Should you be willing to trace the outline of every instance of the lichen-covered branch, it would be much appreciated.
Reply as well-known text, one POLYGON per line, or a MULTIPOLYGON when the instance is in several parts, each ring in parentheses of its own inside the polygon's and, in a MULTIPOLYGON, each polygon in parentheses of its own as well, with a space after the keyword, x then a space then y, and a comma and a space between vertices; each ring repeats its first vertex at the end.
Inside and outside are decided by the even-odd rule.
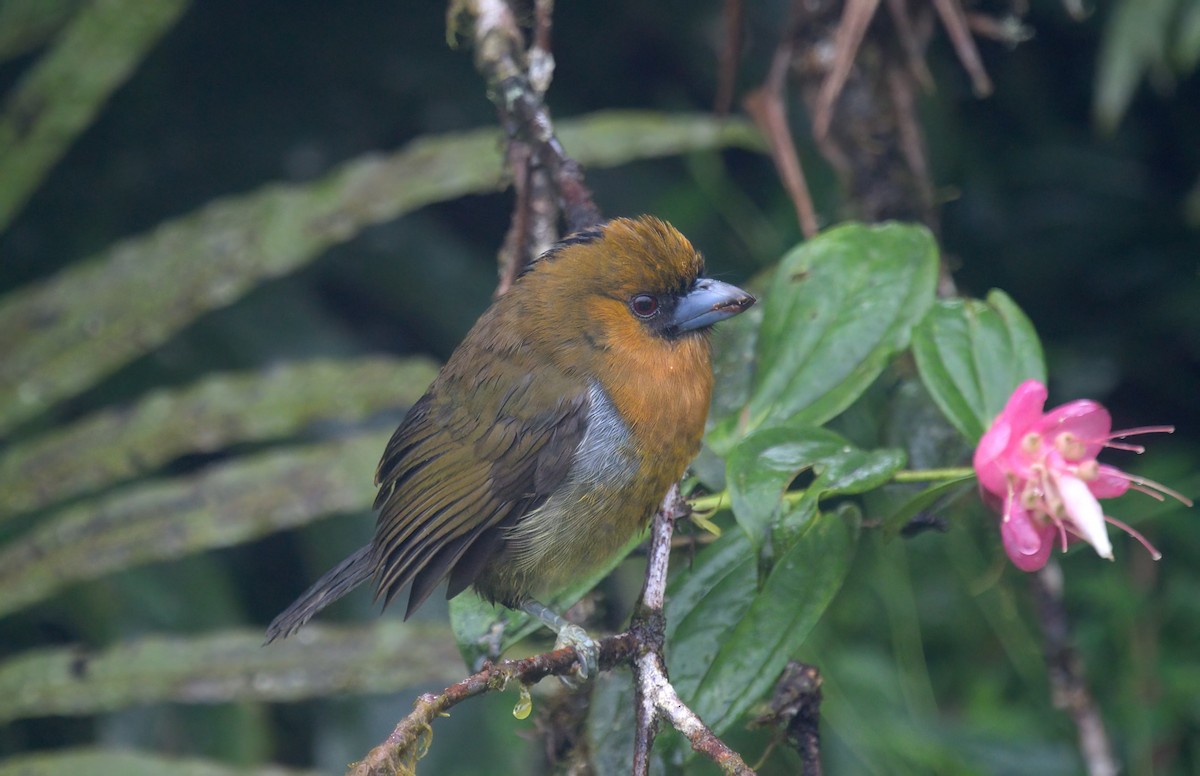
POLYGON ((538 4, 538 29, 533 48, 527 49, 524 37, 512 9, 505 0, 453 0, 449 13, 452 30, 459 25, 469 30, 475 53, 475 65, 485 80, 489 97, 497 107, 501 125, 510 141, 528 145, 533 169, 544 167, 552 182, 569 232, 593 225, 601 220, 600 212, 584 182, 582 172, 575 159, 567 154, 556 133, 542 97, 549 83, 553 60, 543 45, 548 38, 549 8, 547 4, 538 4))
POLYGON ((803 776, 821 776, 823 768, 820 752, 820 712, 822 679, 819 670, 814 666, 791 660, 777 682, 764 711, 755 721, 756 725, 769 725, 777 728, 783 739, 800 755, 803 776))
POLYGON ((634 749, 634 776, 644 776, 649 773, 650 755, 660 718, 668 722, 688 740, 693 749, 716 763, 724 773, 744 776, 753 772, 740 756, 715 735, 693 710, 681 700, 667 677, 664 653, 665 618, 663 611, 674 522, 689 511, 676 486, 671 488, 653 520, 646 573, 641 598, 635 612, 630 630, 639 642, 633 665, 637 712, 634 749))
MULTIPOLYGON (((418 139, 393 155, 371 155, 347 162, 323 178, 307 184, 270 184, 255 192, 222 199, 137 237, 124 240, 89 260, 79 262, 45 282, 31 285, 0 299, 0 433, 94 384, 97 380, 155 348, 204 313, 231 304, 265 280, 297 270, 329 247, 351 239, 363 229, 431 203, 498 189, 505 181, 501 160, 496 153, 497 131, 482 130, 418 139)), ((599 166, 729 145, 761 150, 761 140, 748 123, 699 115, 610 112, 561 123, 560 132, 582 162, 599 166)))
POLYGON ((369 479, 390 434, 375 432, 322 444, 237 458, 208 468, 194 475, 131 487, 108 496, 65 509, 40 521, 37 528, 0 548, 0 615, 28 606, 69 585, 150 562, 173 559, 216 547, 229 546, 307 523, 327 515, 370 509, 373 497, 369 479))
MULTIPOLYGON (((468 699, 491 691, 504 691, 514 682, 531 685, 550 675, 563 676, 570 674, 576 666, 577 658, 574 648, 565 648, 519 660, 508 660, 489 665, 480 671, 446 688, 441 694, 423 694, 414 703, 414 711, 398 723, 388 738, 347 770, 347 776, 391 776, 399 772, 412 772, 432 734, 431 723, 451 708, 468 699)), ((600 669, 607 670, 629 659, 637 645, 631 634, 623 633, 600 640, 600 669)))
POLYGON ((0 457, 0 522, 22 512, 42 508, 154 471, 183 454, 211 452, 236 444, 286 438, 317 422, 356 422, 387 408, 405 408, 418 400, 438 371, 435 362, 424 358, 367 357, 356 359, 320 359, 277 366, 264 371, 210 375, 193 385, 177 390, 157 390, 128 406, 100 411, 42 436, 10 446, 0 457))
POLYGON ((254 766, 232 765, 214 760, 186 757, 173 757, 119 749, 95 747, 82 747, 73 749, 58 749, 21 755, 0 761, 0 776, 60 776, 64 774, 83 776, 90 774, 119 774, 123 776, 160 776, 165 773, 174 776, 321 776, 319 771, 295 769, 276 765, 254 766))
POLYGON ((391 617, 367 627, 343 628, 312 624, 299 635, 263 650, 261 629, 231 631, 196 637, 145 637, 94 651, 81 646, 41 650, 0 661, 0 723, 30 717, 96 714, 148 703, 223 703, 253 701, 290 701, 336 694, 392 692, 428 681, 449 681, 462 670, 449 628, 440 623, 403 622, 391 617))
POLYGON ((0 232, 5 228, 78 135, 91 124, 110 94, 125 81, 153 45, 168 31, 187 7, 187 0, 159 0, 149 3, 138 0, 106 0, 84 4, 49 51, 30 69, 6 100, 0 120, 0 232))

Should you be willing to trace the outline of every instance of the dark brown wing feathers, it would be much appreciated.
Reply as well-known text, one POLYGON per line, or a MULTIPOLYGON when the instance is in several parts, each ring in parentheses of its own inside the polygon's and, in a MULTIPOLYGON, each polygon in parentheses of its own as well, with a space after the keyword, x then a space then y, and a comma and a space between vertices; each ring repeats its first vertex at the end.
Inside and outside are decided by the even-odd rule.
MULTIPOLYGON (((470 391, 466 398, 451 386, 436 386, 412 409, 387 446, 376 475, 380 490, 375 505, 379 511, 372 557, 377 596, 388 602, 406 586, 412 584, 406 616, 416 609, 446 576, 450 578, 448 594, 453 596, 469 585, 502 545, 503 530, 540 505, 566 477, 575 451, 586 432, 588 404, 586 385, 539 385, 538 391, 531 391, 532 382, 519 363, 509 363, 506 367, 518 376, 507 391, 488 401, 498 391, 470 391), (550 406, 537 406, 541 397, 548 397, 550 406), (445 396, 457 396, 460 401, 439 400, 445 396)), ((496 380, 509 375, 490 375, 496 380)))

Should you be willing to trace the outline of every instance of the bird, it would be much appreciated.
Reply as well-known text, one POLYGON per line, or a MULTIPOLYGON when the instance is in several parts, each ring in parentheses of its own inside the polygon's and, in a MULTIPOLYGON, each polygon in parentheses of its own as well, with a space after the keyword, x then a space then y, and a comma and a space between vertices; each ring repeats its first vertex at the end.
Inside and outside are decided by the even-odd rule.
POLYGON ((448 599, 471 587, 487 601, 528 612, 559 633, 559 644, 580 648, 579 677, 585 680, 596 667, 596 643, 539 601, 609 561, 650 519, 670 486, 679 481, 700 447, 713 385, 709 333, 713 325, 749 309, 756 297, 735 286, 706 276, 703 256, 671 224, 652 216, 611 219, 568 235, 536 259, 482 315, 390 438, 377 469, 376 527, 371 541, 325 574, 267 627, 267 642, 291 635, 321 609, 370 580, 385 606, 407 587, 406 620, 445 580, 448 599))

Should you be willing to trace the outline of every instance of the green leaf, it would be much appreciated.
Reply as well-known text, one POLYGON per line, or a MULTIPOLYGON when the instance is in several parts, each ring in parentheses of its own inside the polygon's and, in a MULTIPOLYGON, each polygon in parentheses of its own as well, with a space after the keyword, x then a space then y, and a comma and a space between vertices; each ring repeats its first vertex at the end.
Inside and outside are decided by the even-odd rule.
POLYGON ((802 513, 814 514, 819 499, 838 494, 857 494, 884 485, 905 463, 903 451, 892 449, 863 451, 832 431, 808 426, 801 418, 783 425, 759 429, 737 445, 728 457, 728 483, 735 518, 756 548, 760 548, 783 511, 785 493, 798 474, 811 468, 816 477, 807 489, 788 495, 800 502, 793 508, 802 513))
MULTIPOLYGON (((469 589, 449 602, 451 627, 464 662, 474 670, 478 670, 484 659, 494 657, 543 626, 539 621, 523 612, 488 603, 469 589)), ((614 570, 628 555, 645 540, 645 532, 633 536, 620 551, 603 566, 541 602, 560 614, 578 601, 614 570)))
MULTIPOLYGON (((419 138, 391 155, 372 154, 342 164, 321 179, 305 184, 269 184, 252 193, 219 199, 194 212, 160 225, 151 232, 119 242, 91 259, 77 263, 47 281, 27 286, 0 300, 0 433, 83 390, 137 357, 149 353, 202 314, 234 303, 257 285, 300 268, 334 245, 344 243, 367 228, 431 203, 498 189, 505 183, 498 131, 485 130, 419 138)), ((560 137, 580 164, 602 166, 654 155, 729 145, 752 147, 762 143, 746 122, 715 120, 709 116, 611 112, 559 123, 560 137)))
POLYGON ((370 627, 336 628, 309 623, 297 636, 264 646, 262 630, 227 631, 194 638, 152 636, 93 651, 80 646, 39 650, 0 662, 0 723, 31 717, 94 714, 158 702, 217 704, 245 701, 286 701, 348 693, 384 693, 431 682, 447 684, 461 678, 462 666, 448 649, 452 637, 443 623, 403 623, 392 617, 370 627))
POLYGON ((832 229, 792 250, 782 261, 763 304, 763 321, 757 342, 757 367, 747 416, 739 421, 741 433, 769 423, 795 418, 811 425, 820 425, 845 409, 873 382, 895 354, 908 346, 912 327, 923 317, 933 300, 938 268, 937 245, 925 227, 894 223, 875 226, 851 224, 832 229))
POLYGON ((374 494, 370 479, 389 434, 371 433, 340 441, 241 458, 207 468, 196 475, 132 487, 99 500, 70 507, 43 521, 35 530, 6 545, 0 553, 0 615, 34 603, 71 584, 146 563, 176 558, 211 548, 239 544, 270 533, 301 525, 330 514, 370 509, 374 494))
POLYGON ((687 568, 673 574, 669 585, 665 609, 667 650, 669 674, 677 692, 685 699, 692 697, 719 651, 724 639, 739 623, 756 595, 756 555, 746 536, 740 531, 727 531, 721 538, 701 551, 687 568))
POLYGON ((0 455, 0 491, 6 495, 0 506, 0 521, 24 511, 45 507, 155 470, 185 453, 217 451, 234 444, 263 441, 290 436, 319 421, 357 421, 385 408, 409 406, 419 398, 436 374, 436 364, 426 359, 370 358, 338 360, 323 359, 277 366, 262 372, 212 375, 186 388, 153 392, 129 406, 105 410, 47 434, 10 447, 0 455))
POLYGON ((939 300, 914 333, 913 350, 922 381, 935 402, 949 420, 969 442, 976 442, 1017 386, 1026 379, 1045 380, 1045 363, 1040 342, 1029 320, 1010 298, 1001 291, 992 290, 985 302, 969 299, 939 300))
POLYGON ((0 776, 60 776, 65 773, 74 776, 159 776, 166 773, 175 776, 318 776, 319 771, 294 769, 276 765, 267 765, 259 767, 233 766, 225 763, 195 758, 181 758, 125 750, 88 747, 27 754, 0 761, 0 776))
MULTIPOLYGON (((716 654, 695 691, 683 697, 718 736, 727 730, 763 696, 776 680, 788 661, 803 642, 842 585, 856 549, 861 519, 857 509, 848 503, 835 513, 825 513, 808 522, 798 540, 777 562, 745 613, 731 630, 726 631, 716 654)), ((694 645, 677 640, 673 660, 682 660, 694 645)), ((708 606, 693 617, 712 611, 708 606)))

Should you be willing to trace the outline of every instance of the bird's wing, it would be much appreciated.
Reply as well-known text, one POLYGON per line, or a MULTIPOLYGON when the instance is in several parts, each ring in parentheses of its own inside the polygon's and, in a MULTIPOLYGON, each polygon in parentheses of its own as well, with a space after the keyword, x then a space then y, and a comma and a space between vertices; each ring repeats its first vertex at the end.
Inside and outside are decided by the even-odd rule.
POLYGON ((486 379, 477 374, 467 381, 445 374, 412 409, 386 448, 375 478, 380 488, 375 504, 378 514, 373 557, 378 595, 389 601, 408 584, 412 583, 406 617, 419 607, 441 580, 451 575, 449 595, 455 595, 472 582, 500 544, 499 527, 509 525, 542 504, 564 479, 586 430, 589 404, 588 388, 565 378, 541 375, 537 378, 511 364, 486 379))

